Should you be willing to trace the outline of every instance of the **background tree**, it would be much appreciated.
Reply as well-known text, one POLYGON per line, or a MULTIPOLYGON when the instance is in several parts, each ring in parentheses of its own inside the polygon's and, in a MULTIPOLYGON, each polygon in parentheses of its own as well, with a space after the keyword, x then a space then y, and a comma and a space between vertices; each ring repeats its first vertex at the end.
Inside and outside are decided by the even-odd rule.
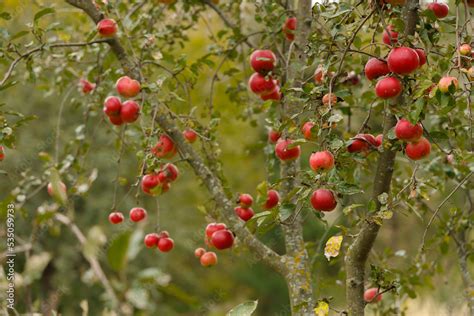
MULTIPOLYGON (((366 310, 383 315, 403 314, 410 299, 419 295, 456 305, 455 313, 474 313, 472 270, 472 136, 471 89, 471 19, 469 2, 450 3, 451 9, 440 3, 427 5, 414 0, 365 3, 352 1, 313 3, 305 0, 280 2, 158 1, 107 1, 75 0, 24 3, 10 0, 2 4, 0 17, 3 77, 0 82, 3 99, 1 141, 5 148, 2 216, 8 219, 8 204, 15 203, 16 232, 17 312, 117 314, 223 314, 239 303, 259 299, 257 314, 338 314, 363 315, 366 310), (212 221, 226 223, 229 233, 219 242, 213 237, 205 241, 205 226, 212 221), (193 254, 198 246, 217 254, 218 265, 204 270, 193 254), (129 209, 141 207, 149 213, 144 220, 128 219, 129 209), (280 192, 277 207, 264 206, 269 190, 280 192), (234 233, 235 239, 230 250, 215 250, 227 243, 234 233), (116 218, 108 222, 110 212, 122 212, 127 219, 116 218), (173 250, 167 237, 150 234, 168 231, 174 242, 173 250), (159 250, 145 248, 144 242, 153 246, 160 237, 159 250), (253 204, 240 192, 253 194, 253 204), (106 97, 121 94, 122 102, 106 97), (180 170, 176 178, 170 162, 180 170), (454 286, 461 294, 452 296, 454 286)), ((250 314, 257 306, 251 301, 235 308, 241 314, 250 314)))

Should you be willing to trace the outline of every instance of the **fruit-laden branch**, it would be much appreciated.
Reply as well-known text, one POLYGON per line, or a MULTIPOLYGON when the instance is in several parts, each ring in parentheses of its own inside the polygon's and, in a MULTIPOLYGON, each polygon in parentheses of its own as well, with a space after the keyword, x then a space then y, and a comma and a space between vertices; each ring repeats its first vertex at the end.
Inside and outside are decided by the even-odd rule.
MULTIPOLYGON (((365 303, 363 299, 365 275, 365 266, 370 252, 377 237, 380 225, 369 216, 363 223, 359 233, 348 249, 345 259, 346 273, 346 296, 349 315, 354 316, 364 315, 365 303)), ((390 192, 390 188, 394 167, 396 152, 393 142, 387 138, 388 131, 395 126, 396 122, 394 115, 390 113, 390 109, 386 106, 384 121, 383 142, 383 152, 379 155, 378 163, 374 180, 372 199, 376 204, 376 209, 374 215, 380 210, 381 204, 378 199, 379 195, 390 192)), ((414 35, 418 18, 419 0, 408 0, 404 8, 405 36, 414 35)), ((395 102, 400 106, 403 102, 401 97, 395 102)))
MULTIPOLYGON (((179 129, 165 106, 160 105, 158 114, 156 119, 161 128, 173 139, 181 155, 190 165, 193 169, 196 175, 201 179, 208 189, 212 197, 219 207, 222 216, 240 240, 253 251, 257 258, 265 263, 281 274, 286 274, 287 270, 284 262, 284 258, 280 256, 255 237, 245 226, 244 222, 237 218, 233 209, 233 204, 226 195, 222 184, 218 176, 211 172, 209 168, 195 151, 192 146, 186 143, 179 129)), ((120 43, 116 38, 108 42, 116 56, 122 65, 125 73, 130 76, 135 78, 139 78, 139 69, 128 67, 133 64, 120 43)), ((70 4, 82 10, 86 13, 97 23, 103 16, 93 4, 91 0, 65 0, 70 4)))
MULTIPOLYGON (((291 217, 291 222, 283 223, 282 228, 284 233, 286 252, 289 257, 288 269, 289 269, 286 280, 289 291, 290 302, 292 315, 308 315, 313 313, 314 302, 310 262, 308 254, 306 250, 303 235, 303 223, 300 215, 297 215, 295 210, 295 218, 291 217)), ((311 0, 301 0, 297 2, 296 15, 298 32, 295 35, 295 41, 289 46, 287 60, 299 65, 301 67, 287 67, 287 71, 288 75, 286 79, 294 88, 300 88, 304 81, 304 65, 306 65, 307 57, 305 52, 311 28, 311 23, 312 19, 311 14, 311 0)), ((294 161, 282 162, 280 176, 283 180, 280 192, 284 201, 290 192, 299 185, 298 170, 299 172, 299 158, 294 161)), ((301 109, 303 105, 288 100, 284 100, 281 113, 282 121, 288 120, 297 112, 301 109)), ((295 125, 299 125, 296 118, 295 125)))

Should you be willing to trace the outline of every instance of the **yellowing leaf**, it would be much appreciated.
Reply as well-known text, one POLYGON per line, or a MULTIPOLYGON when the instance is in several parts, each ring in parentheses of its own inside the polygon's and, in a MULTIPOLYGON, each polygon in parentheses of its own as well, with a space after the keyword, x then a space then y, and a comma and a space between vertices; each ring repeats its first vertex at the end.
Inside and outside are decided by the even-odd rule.
POLYGON ((327 242, 325 248, 325 250, 324 254, 328 260, 329 261, 331 257, 336 257, 338 256, 341 245, 342 244, 343 236, 332 236, 327 242))
MULTIPOLYGON (((315 308, 314 307, 314 312, 316 316, 328 316, 329 312, 329 305, 327 302, 323 301, 319 301, 315 308)), ((341 238, 342 241, 342 236, 340 236, 341 238)))

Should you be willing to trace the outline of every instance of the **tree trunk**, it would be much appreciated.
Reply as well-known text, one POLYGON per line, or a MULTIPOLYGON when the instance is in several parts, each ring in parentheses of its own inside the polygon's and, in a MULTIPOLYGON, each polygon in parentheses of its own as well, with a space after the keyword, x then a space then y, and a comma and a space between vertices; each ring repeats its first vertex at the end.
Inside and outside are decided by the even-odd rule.
MULTIPOLYGON (((359 316, 364 315, 365 303, 363 299, 365 276, 365 268, 368 256, 372 248, 380 228, 379 224, 372 220, 369 215, 363 222, 361 230, 349 248, 345 257, 346 277, 346 297, 348 308, 348 314, 351 316, 359 316)), ((392 147, 392 143, 386 136, 389 130, 394 127, 396 123, 396 119, 387 106, 385 110, 384 127, 384 149, 378 160, 373 189, 372 198, 376 203, 376 213, 380 210, 381 206, 378 200, 378 196, 383 193, 390 193, 390 188, 395 160, 396 152, 392 147)), ((414 34, 418 17, 419 0, 408 0, 404 8, 405 36, 414 34)), ((399 97, 393 104, 399 106, 403 104, 403 98, 399 97)))

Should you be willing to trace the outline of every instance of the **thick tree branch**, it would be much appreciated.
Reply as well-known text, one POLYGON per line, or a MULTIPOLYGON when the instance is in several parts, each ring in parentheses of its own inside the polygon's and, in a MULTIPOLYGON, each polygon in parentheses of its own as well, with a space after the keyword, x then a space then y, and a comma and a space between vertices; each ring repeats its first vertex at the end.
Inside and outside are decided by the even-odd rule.
MULTIPOLYGON (((261 260, 278 272, 284 275, 288 272, 284 262, 284 258, 280 256, 260 241, 246 228, 244 223, 235 215, 233 202, 226 195, 222 184, 219 178, 213 173, 196 152, 184 139, 180 130, 175 123, 171 114, 165 106, 160 105, 158 109, 158 113, 156 120, 160 126, 175 142, 181 155, 190 165, 193 169, 196 175, 201 179, 208 189, 212 197, 219 207, 222 216, 230 226, 239 239, 255 253, 257 258, 261 260)), ((129 76, 140 79, 139 68, 130 67, 134 64, 125 52, 118 39, 114 38, 108 42, 117 58, 121 63, 124 70, 129 76)), ((82 10, 86 13, 96 22, 102 18, 102 15, 93 4, 91 0, 65 0, 70 4, 82 10)))
MULTIPOLYGON (((376 239, 380 225, 369 217, 363 222, 361 230, 349 248, 345 257, 346 275, 346 296, 349 315, 354 316, 364 315, 365 303, 363 299, 365 276, 365 266, 370 252, 376 239)), ((390 193, 390 188, 395 161, 396 151, 393 147, 393 143, 386 136, 388 132, 396 123, 396 119, 386 106, 385 112, 384 125, 384 149, 379 158, 375 176, 372 197, 376 204, 375 214, 380 210, 381 205, 377 197, 383 193, 390 193)), ((418 16, 419 0, 408 0, 404 9, 405 31, 405 35, 412 35, 415 33, 418 16)), ((401 104, 403 100, 399 99, 396 103, 401 104)))

